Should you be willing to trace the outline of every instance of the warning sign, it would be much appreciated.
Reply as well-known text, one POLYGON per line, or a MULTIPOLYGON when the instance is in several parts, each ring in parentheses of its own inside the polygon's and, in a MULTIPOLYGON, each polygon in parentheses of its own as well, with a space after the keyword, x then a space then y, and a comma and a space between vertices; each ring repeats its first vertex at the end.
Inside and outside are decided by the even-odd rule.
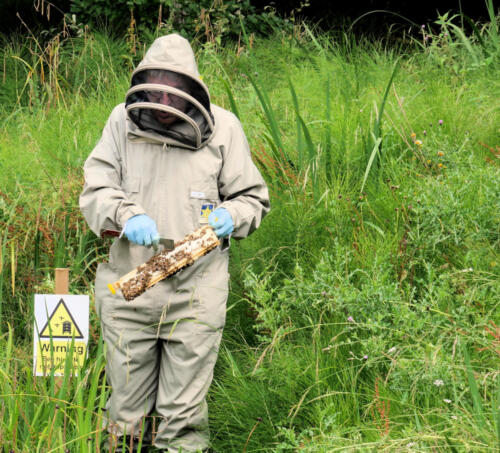
POLYGON ((87 352, 89 309, 89 296, 53 295, 35 295, 34 357, 34 374, 38 376, 46 376, 52 374, 59 376, 63 375, 67 365, 69 367, 71 374, 76 374, 76 370, 83 365, 87 352))
POLYGON ((36 375, 49 375, 53 368, 55 375, 63 375, 65 369, 67 360, 71 360, 70 370, 83 366, 86 355, 86 351, 87 345, 81 341, 76 342, 56 340, 41 340, 37 343, 36 364, 36 375))
POLYGON ((45 326, 40 333, 40 338, 72 338, 79 339, 83 338, 82 334, 75 321, 62 298, 61 298, 59 302, 45 326))

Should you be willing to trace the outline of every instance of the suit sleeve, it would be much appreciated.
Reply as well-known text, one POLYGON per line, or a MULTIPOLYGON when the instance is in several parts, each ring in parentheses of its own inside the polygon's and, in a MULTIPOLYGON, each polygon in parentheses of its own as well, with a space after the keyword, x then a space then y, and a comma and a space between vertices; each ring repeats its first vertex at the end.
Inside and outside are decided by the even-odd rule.
POLYGON ((248 143, 240 122, 232 113, 226 144, 222 146, 223 164, 219 177, 219 192, 223 203, 219 206, 226 208, 231 215, 234 223, 234 231, 231 237, 238 238, 245 238, 259 226, 262 219, 270 211, 270 206, 268 190, 264 180, 252 160, 248 143))
POLYGON ((110 229, 120 231, 130 217, 146 212, 140 207, 129 199, 122 187, 122 169, 121 148, 125 146, 125 120, 117 106, 109 118, 99 141, 87 159, 84 165, 84 187, 79 200, 81 210, 90 228, 96 235, 100 236, 103 230, 110 229))

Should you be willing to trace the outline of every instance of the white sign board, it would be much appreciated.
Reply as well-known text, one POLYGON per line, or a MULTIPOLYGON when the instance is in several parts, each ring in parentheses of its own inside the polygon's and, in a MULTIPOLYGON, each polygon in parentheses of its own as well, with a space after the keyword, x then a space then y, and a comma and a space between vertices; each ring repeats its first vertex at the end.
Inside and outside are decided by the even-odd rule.
POLYGON ((87 352, 87 347, 89 332, 89 297, 84 295, 50 295, 36 294, 34 302, 34 354, 33 371, 35 376, 49 376, 53 372, 54 376, 63 376, 67 360, 71 360, 71 374, 76 374, 75 368, 77 369, 83 365, 87 352))

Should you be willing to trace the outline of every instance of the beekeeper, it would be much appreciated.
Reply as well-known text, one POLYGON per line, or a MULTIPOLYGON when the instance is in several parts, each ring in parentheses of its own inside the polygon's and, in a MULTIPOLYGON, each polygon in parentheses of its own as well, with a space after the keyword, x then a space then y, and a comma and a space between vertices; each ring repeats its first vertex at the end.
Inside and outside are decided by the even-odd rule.
POLYGON ((119 445, 150 434, 149 416, 155 414, 161 419, 154 437, 154 446, 170 453, 207 451, 209 443, 207 406, 205 398, 212 378, 224 324, 228 291, 228 251, 226 247, 217 248, 174 276, 163 280, 132 301, 126 302, 120 293, 112 295, 107 286, 150 258, 154 252, 151 247, 162 237, 179 240, 208 221, 220 238, 244 238, 257 228, 270 208, 266 184, 252 161, 247 141, 239 121, 232 113, 210 103, 209 93, 198 72, 194 54, 188 41, 175 33, 156 39, 133 74, 126 101, 113 109, 99 141, 84 165, 85 184, 80 199, 81 210, 92 231, 99 235, 108 230, 123 231, 123 236, 112 244, 108 263, 98 265, 95 286, 95 301, 107 349, 106 374, 112 389, 107 406, 108 430, 117 436, 119 445))

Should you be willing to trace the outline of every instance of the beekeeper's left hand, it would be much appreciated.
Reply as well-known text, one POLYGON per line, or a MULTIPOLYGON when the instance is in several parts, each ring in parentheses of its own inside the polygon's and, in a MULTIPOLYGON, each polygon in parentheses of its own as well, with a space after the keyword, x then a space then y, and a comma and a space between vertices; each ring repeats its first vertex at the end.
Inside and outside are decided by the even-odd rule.
POLYGON ((229 212, 224 208, 217 208, 209 214, 208 221, 210 226, 214 229, 215 233, 218 237, 225 237, 230 235, 234 229, 233 221, 229 212))

